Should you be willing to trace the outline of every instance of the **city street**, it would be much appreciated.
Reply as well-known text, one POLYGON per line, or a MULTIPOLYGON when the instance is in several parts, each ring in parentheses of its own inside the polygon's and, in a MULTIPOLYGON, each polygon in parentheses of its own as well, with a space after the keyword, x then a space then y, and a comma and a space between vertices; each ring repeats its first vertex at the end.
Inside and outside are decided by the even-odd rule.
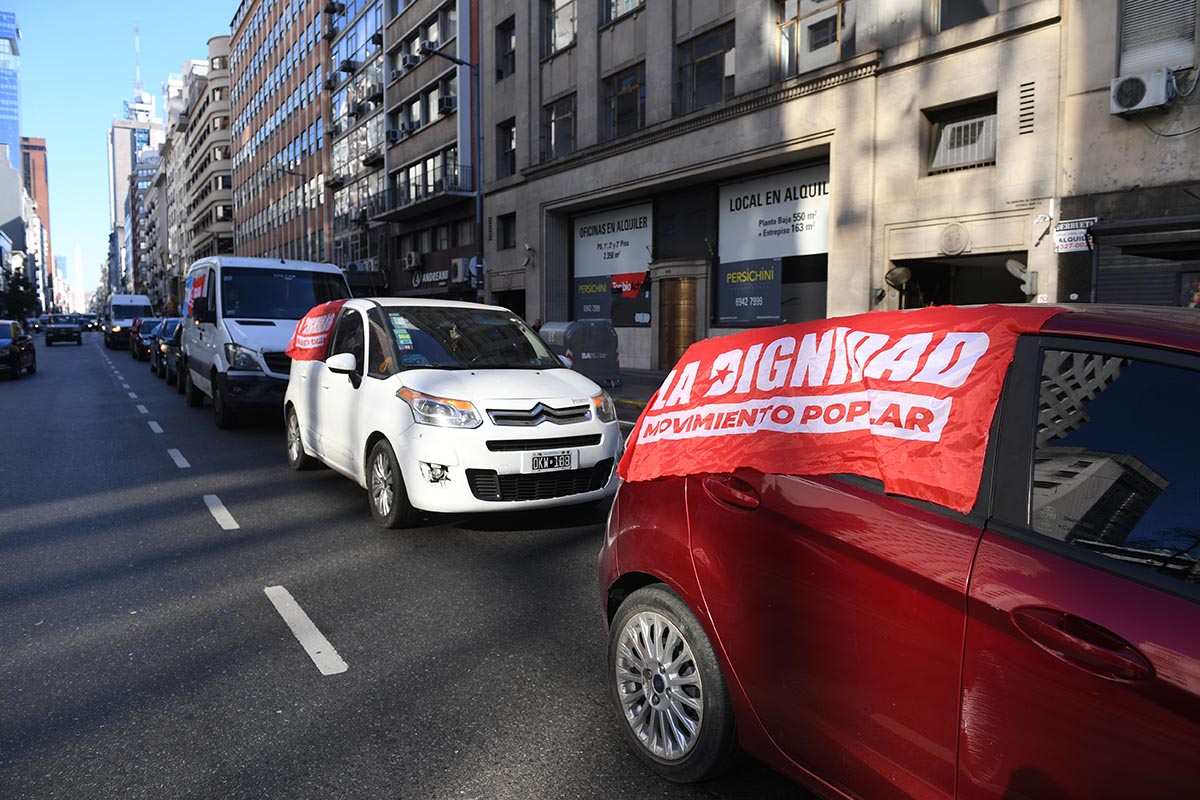
POLYGON ((391 532, 375 527, 362 489, 332 471, 292 472, 286 466, 282 425, 272 419, 227 432, 214 427, 211 408, 195 409, 125 352, 104 350, 99 334, 85 334, 83 345, 47 347, 38 336, 38 373, 0 383, 3 442, 0 457, 0 798, 651 798, 777 798, 806 796, 776 773, 748 758, 723 781, 687 787, 670 784, 646 770, 623 741, 605 686, 605 636, 596 597, 596 561, 607 508, 427 520, 421 528, 391 532))

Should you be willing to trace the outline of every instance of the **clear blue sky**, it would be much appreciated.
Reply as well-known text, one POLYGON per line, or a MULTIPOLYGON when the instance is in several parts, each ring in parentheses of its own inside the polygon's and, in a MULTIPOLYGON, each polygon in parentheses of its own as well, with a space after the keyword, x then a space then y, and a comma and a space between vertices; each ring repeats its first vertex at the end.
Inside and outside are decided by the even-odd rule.
POLYGON ((140 26, 141 72, 144 89, 154 95, 162 116, 161 84, 188 59, 207 57, 207 40, 213 36, 226 35, 238 4, 232 0, 201 0, 197 2, 99 2, 87 0, 0 0, 0 8, 15 12, 21 31, 20 103, 21 135, 47 139, 52 244, 54 255, 68 257, 69 280, 74 281, 76 245, 81 249, 85 292, 93 292, 100 279, 100 265, 107 258, 108 201, 106 133, 114 117, 121 115, 123 102, 132 96, 135 77, 134 22, 140 26))

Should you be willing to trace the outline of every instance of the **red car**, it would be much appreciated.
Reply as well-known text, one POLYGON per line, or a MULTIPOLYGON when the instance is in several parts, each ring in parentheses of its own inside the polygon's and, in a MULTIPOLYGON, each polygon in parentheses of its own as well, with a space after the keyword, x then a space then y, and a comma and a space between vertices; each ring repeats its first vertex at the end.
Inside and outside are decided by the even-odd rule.
POLYGON ((841 798, 1177 798, 1197 796, 1200 779, 1200 430, 1189 420, 1200 399, 1200 311, 1095 306, 1068 308, 1017 340, 995 409, 976 501, 968 513, 883 492, 881 481, 857 476, 764 474, 748 469, 624 483, 614 502, 599 563, 601 601, 609 625, 609 689, 631 747, 656 771, 676 781, 696 781, 722 772, 739 746, 820 795, 841 798))

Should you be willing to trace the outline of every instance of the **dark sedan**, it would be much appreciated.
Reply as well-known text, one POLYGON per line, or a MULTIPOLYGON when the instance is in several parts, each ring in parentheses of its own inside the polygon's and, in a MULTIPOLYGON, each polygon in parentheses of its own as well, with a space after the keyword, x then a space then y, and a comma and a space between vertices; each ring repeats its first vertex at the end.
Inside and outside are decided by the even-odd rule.
POLYGON ((22 372, 35 373, 37 368, 35 343, 33 339, 25 330, 22 323, 9 320, 0 320, 0 374, 7 374, 15 379, 21 377, 22 372))
POLYGON ((600 557, 601 602, 609 627, 608 690, 630 747, 658 773, 677 781, 701 780, 725 768, 739 745, 823 796, 879 798, 1195 797, 1200 763, 1200 459, 1200 434, 1188 416, 1200 392, 1200 317, 1194 310, 1096 306, 1068 308, 1016 330, 1013 307, 966 309, 960 327, 899 336, 896 326, 917 323, 935 308, 841 318, 815 334, 800 325, 729 336, 707 352, 693 344, 631 436, 624 470, 646 469, 620 487, 600 557), (941 503, 930 488, 960 485, 970 490, 941 503), (1000 321, 983 335, 976 319, 987 313, 1000 321), (787 468, 787 460, 812 459, 813 469, 787 468), (996 366, 971 370, 986 353, 996 366))
POLYGON ((82 332, 80 322, 76 316, 68 314, 53 314, 48 317, 48 323, 43 327, 45 343, 47 348, 56 342, 71 342, 77 345, 82 345, 82 332))
POLYGON ((150 359, 150 352, 153 329, 163 320, 154 318, 143 318, 134 321, 130 331, 129 343, 131 356, 138 361, 144 361, 150 359))
POLYGON ((180 322, 180 318, 166 318, 151 331, 151 339, 149 351, 150 371, 159 377, 166 378, 166 354, 169 347, 169 342, 180 322))

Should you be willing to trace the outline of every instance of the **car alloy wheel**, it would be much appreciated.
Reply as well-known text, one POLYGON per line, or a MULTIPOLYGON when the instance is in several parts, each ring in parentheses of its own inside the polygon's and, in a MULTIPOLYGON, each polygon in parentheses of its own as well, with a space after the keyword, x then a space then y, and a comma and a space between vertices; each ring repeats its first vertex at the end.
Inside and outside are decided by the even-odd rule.
POLYGON ((303 445, 301 431, 297 415, 294 409, 289 408, 286 421, 287 453, 289 467, 294 470, 303 470, 312 468, 316 463, 316 459, 306 453, 303 445))
POLYGON ((373 447, 368 458, 368 482, 369 503, 374 519, 383 527, 392 529, 410 526, 416 521, 417 513, 409 502, 398 462, 391 446, 385 439, 381 439, 373 447))
POLYGON ((612 695, 636 753, 658 773, 677 782, 693 782, 713 777, 726 769, 736 753, 736 736, 732 708, 715 653, 700 624, 684 602, 664 585, 653 585, 633 592, 621 607, 610 629, 609 661, 612 695))

